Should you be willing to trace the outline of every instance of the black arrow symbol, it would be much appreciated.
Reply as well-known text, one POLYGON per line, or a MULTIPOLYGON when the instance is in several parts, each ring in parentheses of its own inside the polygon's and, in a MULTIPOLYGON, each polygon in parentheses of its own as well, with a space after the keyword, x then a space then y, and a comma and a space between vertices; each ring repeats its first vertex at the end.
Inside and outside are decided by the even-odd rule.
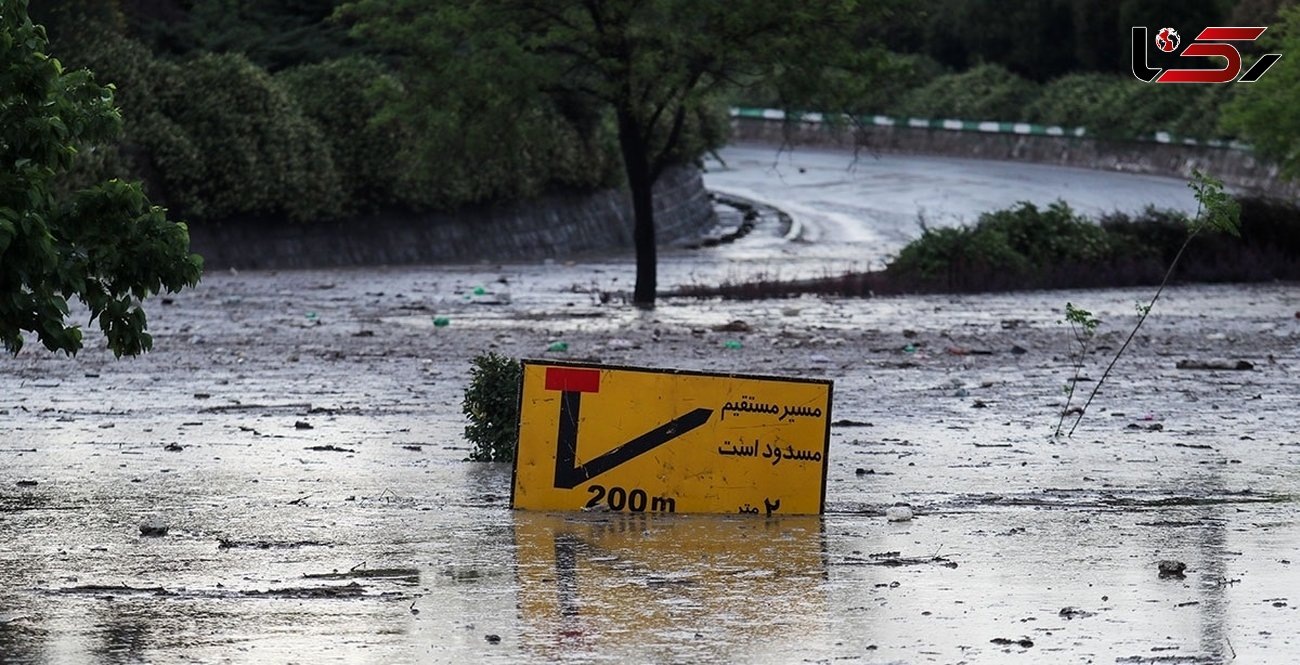
POLYGON ((699 408, 647 432, 581 465, 576 465, 577 427, 582 393, 578 391, 564 391, 561 395, 560 413, 557 437, 558 443, 554 486, 558 488, 571 489, 632 459, 705 424, 713 413, 711 409, 699 408))

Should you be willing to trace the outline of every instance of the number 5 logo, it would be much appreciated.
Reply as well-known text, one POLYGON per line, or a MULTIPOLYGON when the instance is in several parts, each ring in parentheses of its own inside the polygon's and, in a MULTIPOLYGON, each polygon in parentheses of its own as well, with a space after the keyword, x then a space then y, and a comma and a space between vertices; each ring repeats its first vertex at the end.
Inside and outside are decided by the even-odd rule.
MULTIPOLYGON (((1251 83, 1257 81, 1280 58, 1282 54, 1264 54, 1238 79, 1241 69, 1241 56, 1236 47, 1228 43, 1214 42, 1253 42, 1265 32, 1266 27, 1207 27, 1180 53, 1178 57, 1216 57, 1225 59, 1226 65, 1220 69, 1171 69, 1163 70, 1150 67, 1147 60, 1148 46, 1147 27, 1135 26, 1132 30, 1132 71, 1135 77, 1145 82, 1168 83, 1227 83, 1236 80, 1241 83, 1251 83), (1138 59, 1141 52, 1141 64, 1138 59)), ((1171 32, 1177 33, 1167 29, 1161 31, 1161 35, 1171 32)), ((1165 49, 1170 42, 1165 37, 1165 49)))

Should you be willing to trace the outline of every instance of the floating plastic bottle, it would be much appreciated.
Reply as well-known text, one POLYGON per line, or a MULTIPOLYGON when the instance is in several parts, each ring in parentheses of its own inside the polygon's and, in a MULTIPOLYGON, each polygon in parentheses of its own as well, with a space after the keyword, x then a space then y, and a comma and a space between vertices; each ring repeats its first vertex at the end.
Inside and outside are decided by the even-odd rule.
POLYGON ((569 346, 567 342, 557 341, 550 344, 547 348, 547 352, 563 352, 568 351, 569 346))
POLYGON ((741 342, 737 340, 726 340, 723 345, 726 349, 741 349, 743 346, 741 342))
POLYGON ((433 317, 433 325, 440 328, 443 327, 447 327, 450 323, 450 318, 443 316, 433 317))

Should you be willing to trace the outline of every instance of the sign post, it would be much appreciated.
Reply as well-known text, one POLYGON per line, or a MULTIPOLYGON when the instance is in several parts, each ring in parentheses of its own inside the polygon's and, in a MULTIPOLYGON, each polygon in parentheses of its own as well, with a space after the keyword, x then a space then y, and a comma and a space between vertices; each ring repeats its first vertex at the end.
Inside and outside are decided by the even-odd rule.
POLYGON ((511 506, 531 510, 601 510, 625 512, 820 514, 824 508, 832 385, 830 381, 532 361, 524 361, 518 439, 511 506))

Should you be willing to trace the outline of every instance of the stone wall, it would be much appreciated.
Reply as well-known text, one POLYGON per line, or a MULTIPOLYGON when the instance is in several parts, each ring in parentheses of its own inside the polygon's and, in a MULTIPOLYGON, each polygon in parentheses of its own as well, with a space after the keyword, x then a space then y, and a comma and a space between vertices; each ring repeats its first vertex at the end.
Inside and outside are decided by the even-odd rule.
POLYGON ((1149 174, 1185 178, 1196 168, 1220 178, 1231 187, 1252 193, 1293 200, 1300 199, 1300 183, 1279 178, 1277 166, 1255 159, 1251 151, 1229 147, 1198 146, 1141 141, 1121 141, 1065 136, 1051 136, 1002 132, 961 131, 901 126, 868 126, 857 132, 813 122, 794 123, 787 127, 781 120, 737 117, 733 119, 733 140, 780 144, 787 139, 793 144, 851 149, 858 146, 868 151, 1022 161, 1095 169, 1149 174))
MULTIPOLYGON (((536 201, 477 208, 449 213, 387 213, 339 221, 292 224, 281 221, 247 220, 191 224, 192 250, 204 256, 207 269, 276 269, 541 259, 632 248, 632 217, 630 196, 623 190, 608 190, 590 194, 552 195, 536 201)), ((667 171, 655 186, 656 233, 661 245, 690 240, 714 223, 714 210, 697 168, 679 167, 667 171)))

